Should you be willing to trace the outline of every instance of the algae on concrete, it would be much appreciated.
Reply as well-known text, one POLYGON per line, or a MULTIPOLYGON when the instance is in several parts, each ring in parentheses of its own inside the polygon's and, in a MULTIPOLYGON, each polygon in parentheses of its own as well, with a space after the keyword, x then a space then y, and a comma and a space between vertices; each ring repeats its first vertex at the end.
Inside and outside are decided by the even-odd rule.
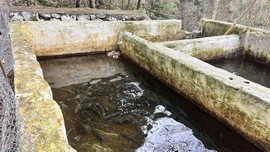
POLYGON ((18 113, 18 118, 19 134, 18 138, 19 142, 19 147, 20 151, 64 151, 62 152, 74 151, 67 141, 66 133, 63 116, 59 106, 57 104, 53 99, 51 89, 47 82, 43 79, 43 75, 42 70, 30 45, 28 42, 26 34, 23 28, 22 29, 19 23, 10 27, 11 31, 10 30, 12 48, 14 56, 15 61, 14 70, 14 82, 18 113))
POLYGON ((235 129, 241 134, 265 150, 270 151, 270 89, 255 83, 251 82, 249 84, 245 83, 248 80, 221 69, 215 67, 193 57, 157 44, 152 43, 127 32, 122 32, 119 37, 119 43, 122 54, 130 59, 159 79, 172 87, 176 91, 186 96, 204 109, 226 123, 230 126, 235 129))

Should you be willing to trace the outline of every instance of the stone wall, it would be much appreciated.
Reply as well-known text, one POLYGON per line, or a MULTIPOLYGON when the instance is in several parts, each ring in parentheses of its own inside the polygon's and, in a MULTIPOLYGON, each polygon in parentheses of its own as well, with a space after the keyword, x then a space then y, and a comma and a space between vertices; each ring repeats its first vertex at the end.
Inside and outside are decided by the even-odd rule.
POLYGON ((123 55, 127 57, 153 75, 170 86, 176 91, 184 95, 201 107, 223 121, 230 126, 235 129, 245 137, 252 141, 266 151, 270 150, 270 98, 270 89, 257 84, 231 73, 208 64, 198 59, 174 50, 168 48, 164 46, 155 44, 145 40, 130 33, 125 32, 120 35, 119 39, 120 49, 123 55))
POLYGON ((77 9, 71 8, 49 8, 45 7, 43 8, 21 7, 11 7, 10 20, 11 21, 135 21, 148 19, 148 17, 143 13, 137 11, 117 10, 103 10, 84 8, 75 8, 77 9))

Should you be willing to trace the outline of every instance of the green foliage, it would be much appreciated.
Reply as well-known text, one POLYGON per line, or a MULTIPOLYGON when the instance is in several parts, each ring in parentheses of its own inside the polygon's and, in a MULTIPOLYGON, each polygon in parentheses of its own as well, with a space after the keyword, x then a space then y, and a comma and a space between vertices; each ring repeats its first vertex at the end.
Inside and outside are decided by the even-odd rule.
POLYGON ((45 6, 49 6, 49 2, 46 0, 37 0, 40 5, 45 6))
POLYGON ((35 16, 31 16, 30 19, 32 21, 38 21, 37 17, 35 16))
POLYGON ((152 20, 153 19, 166 19, 171 18, 175 15, 174 14, 178 9, 179 5, 179 1, 177 0, 149 0, 149 1, 146 7, 146 12, 152 20))

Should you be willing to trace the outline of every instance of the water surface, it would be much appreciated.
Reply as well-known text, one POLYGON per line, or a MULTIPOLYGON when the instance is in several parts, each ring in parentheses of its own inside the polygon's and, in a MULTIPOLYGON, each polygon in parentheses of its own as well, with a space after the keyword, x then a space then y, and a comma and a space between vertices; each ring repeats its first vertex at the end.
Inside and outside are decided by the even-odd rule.
POLYGON ((244 78, 262 85, 266 87, 270 88, 270 67, 266 65, 256 62, 254 60, 247 58, 249 57, 244 57, 240 55, 237 56, 228 58, 229 59, 224 59, 209 61, 207 62, 217 67, 233 73, 244 78))
POLYGON ((247 152, 258 151, 262 151, 214 118, 197 107, 190 101, 179 95, 150 75, 124 59, 116 59, 109 58, 103 55, 77 57, 40 60, 41 65, 43 69, 45 78, 51 85, 54 98, 60 106, 64 116, 69 142, 77 151, 133 151, 174 151, 243 151, 247 152))

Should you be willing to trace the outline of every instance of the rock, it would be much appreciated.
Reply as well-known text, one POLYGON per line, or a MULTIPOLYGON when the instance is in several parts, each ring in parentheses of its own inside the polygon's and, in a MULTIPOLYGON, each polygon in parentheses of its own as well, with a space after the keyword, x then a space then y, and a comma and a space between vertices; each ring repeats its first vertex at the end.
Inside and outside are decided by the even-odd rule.
POLYGON ((92 20, 96 19, 96 16, 94 15, 90 15, 90 19, 92 20))
POLYGON ((117 21, 117 18, 116 18, 112 16, 108 16, 107 15, 106 20, 111 21, 117 21))
POLYGON ((62 15, 61 17, 61 21, 70 21, 70 19, 69 15, 65 14, 67 15, 62 15))
POLYGON ((70 15, 70 21, 76 21, 77 18, 76 15, 70 15))
POLYGON ((24 17, 23 19, 23 15, 22 17, 19 13, 14 13, 14 16, 9 20, 12 21, 23 21, 24 17))
POLYGON ((90 20, 90 19, 89 15, 80 15, 77 17, 78 21, 86 21, 90 20))
POLYGON ((126 15, 123 15, 122 18, 123 21, 128 20, 130 18, 126 15))
POLYGON ((97 14, 96 17, 96 18, 105 19, 106 18, 106 14, 102 13, 101 14, 97 14))
POLYGON ((101 19, 93 19, 95 20, 91 20, 94 21, 104 21, 101 19))
POLYGON ((24 11, 22 12, 21 13, 21 14, 23 17, 25 21, 30 21, 31 19, 31 13, 29 12, 24 11))
POLYGON ((58 19, 62 18, 61 17, 60 15, 56 13, 52 13, 51 16, 52 17, 58 19))
POLYGON ((51 18, 51 14, 47 13, 39 13, 39 16, 44 19, 50 19, 51 18))
POLYGON ((59 19, 55 18, 51 18, 50 21, 62 21, 59 19))

